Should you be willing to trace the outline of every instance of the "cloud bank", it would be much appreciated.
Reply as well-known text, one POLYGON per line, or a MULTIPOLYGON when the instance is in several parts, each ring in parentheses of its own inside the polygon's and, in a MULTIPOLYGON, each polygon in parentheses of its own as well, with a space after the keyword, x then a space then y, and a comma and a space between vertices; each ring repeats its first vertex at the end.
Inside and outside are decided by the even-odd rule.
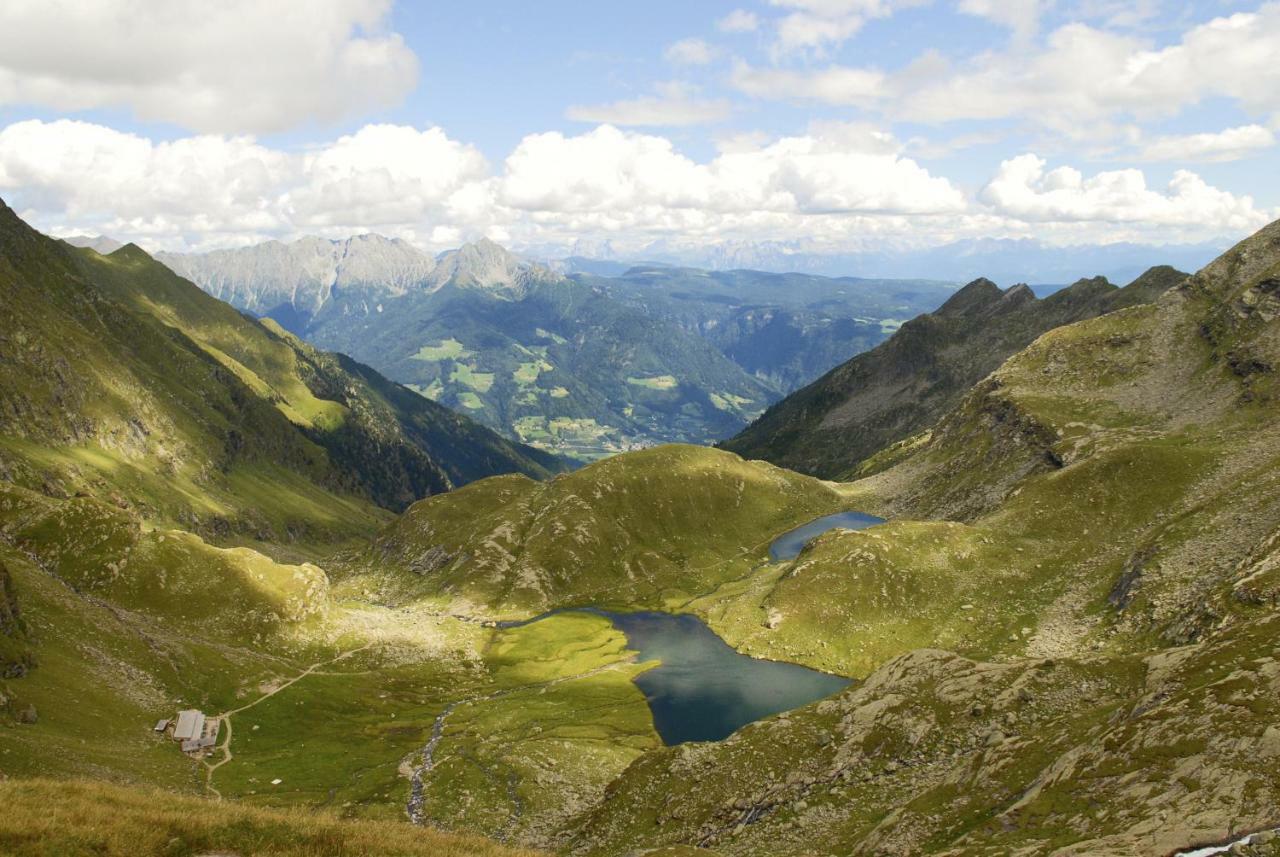
POLYGON ((96 231, 158 249, 201 249, 313 233, 336 237, 374 229, 439 249, 482 234, 520 246, 568 246, 582 238, 612 238, 621 245, 651 241, 789 240, 828 250, 851 250, 887 244, 921 246, 964 237, 1032 236, 1071 243, 1140 240, 1161 243, 1241 235, 1277 216, 1246 197, 1213 187, 1192 171, 1179 170, 1167 188, 1151 188, 1141 170, 1104 171, 1090 176, 1031 154, 1006 160, 978 192, 969 192, 910 158, 894 136, 859 124, 814 125, 807 134, 726 144, 714 157, 700 162, 682 153, 669 138, 602 125, 577 135, 552 132, 528 135, 496 166, 473 146, 451 138, 443 129, 380 124, 297 150, 271 148, 247 136, 199 135, 161 142, 87 122, 26 120, 0 130, 0 193, 25 216, 57 234, 96 231))
POLYGON ((0 105, 36 105, 62 111, 123 107, 142 120, 172 123, 200 132, 267 133, 311 122, 326 123, 397 103, 417 85, 418 61, 399 34, 385 30, 391 0, 166 0, 158 3, 151 0, 8 0, 0 5, 0 105))

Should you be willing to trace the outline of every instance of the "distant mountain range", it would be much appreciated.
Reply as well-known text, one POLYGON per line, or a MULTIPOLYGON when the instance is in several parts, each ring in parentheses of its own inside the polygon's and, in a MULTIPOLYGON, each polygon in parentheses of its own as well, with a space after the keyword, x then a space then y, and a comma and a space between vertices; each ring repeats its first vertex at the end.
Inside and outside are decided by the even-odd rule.
POLYGON ((1147 245, 1122 242, 1104 245, 1050 246, 1036 240, 983 238, 952 242, 939 247, 842 253, 815 253, 794 242, 731 242, 691 248, 660 241, 632 253, 619 253, 607 242, 582 242, 569 257, 554 263, 567 273, 578 272, 615 276, 640 263, 695 267, 717 270, 746 269, 868 278, 915 278, 967 282, 983 277, 1006 286, 1022 283, 1033 284, 1038 292, 1047 293, 1039 284, 1062 286, 1085 276, 1103 276, 1114 282, 1130 282, 1150 268, 1164 263, 1183 270, 1197 270, 1226 249, 1226 243, 1147 245))
POLYGON ((943 302, 954 289, 948 282, 854 280, 745 271, 720 272, 644 266, 611 278, 583 271, 569 275, 483 240, 434 257, 402 241, 366 235, 340 241, 312 238, 195 255, 164 253, 157 258, 213 295, 253 314, 272 318, 293 333, 324 348, 350 354, 427 397, 472 416, 518 440, 584 458, 662 442, 706 443, 736 433, 775 399, 841 361, 880 342, 902 322, 943 302))

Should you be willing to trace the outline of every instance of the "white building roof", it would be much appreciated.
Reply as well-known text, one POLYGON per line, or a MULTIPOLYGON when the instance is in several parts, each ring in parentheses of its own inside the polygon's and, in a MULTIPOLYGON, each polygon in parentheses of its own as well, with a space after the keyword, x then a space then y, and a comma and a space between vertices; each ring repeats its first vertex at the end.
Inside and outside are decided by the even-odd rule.
POLYGON ((173 736, 176 741, 191 740, 201 737, 205 723, 205 715, 197 710, 184 710, 179 713, 173 736))

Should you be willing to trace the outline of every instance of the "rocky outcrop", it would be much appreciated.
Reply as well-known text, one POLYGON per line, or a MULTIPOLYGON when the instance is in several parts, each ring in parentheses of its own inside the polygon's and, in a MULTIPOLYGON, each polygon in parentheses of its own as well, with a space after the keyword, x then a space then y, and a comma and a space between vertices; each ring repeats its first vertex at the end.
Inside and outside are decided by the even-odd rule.
POLYGON ((1275 827, 1280 784, 1273 775, 1280 753, 1280 733, 1273 723, 1280 701, 1279 616, 1239 627, 1209 645, 1148 658, 1039 660, 1002 664, 982 663, 926 649, 901 656, 838 697, 746 728, 723 743, 672 747, 639 759, 612 787, 602 805, 577 820, 572 838, 575 853, 605 855, 658 846, 710 846, 730 856, 766 853, 1164 855, 1201 843, 1232 842, 1231 832, 1275 827))
POLYGON ((248 247, 198 254, 158 253, 155 258, 221 300, 257 315, 270 315, 291 329, 299 329, 299 322, 314 315, 339 294, 358 291, 373 300, 401 295, 411 288, 422 287, 437 266, 434 257, 406 242, 368 233, 339 241, 309 236, 287 244, 273 241, 248 247))

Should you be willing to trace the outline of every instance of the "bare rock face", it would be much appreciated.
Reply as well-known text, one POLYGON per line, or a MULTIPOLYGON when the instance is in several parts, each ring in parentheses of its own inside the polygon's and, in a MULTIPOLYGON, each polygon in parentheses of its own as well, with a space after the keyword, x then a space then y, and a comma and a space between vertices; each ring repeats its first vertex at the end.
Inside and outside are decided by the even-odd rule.
POLYGON ((441 255, 429 279, 431 288, 440 288, 448 284, 463 288, 480 288, 519 291, 535 280, 554 278, 558 276, 548 269, 521 259, 489 239, 482 239, 441 255))
POLYGON ((283 307, 304 318, 314 315, 341 292, 363 291, 371 299, 399 296, 413 288, 422 288, 436 267, 435 258, 407 242, 368 233, 339 241, 310 237, 287 244, 273 241, 245 248, 199 254, 159 253, 155 258, 216 297, 253 314, 279 316, 283 307))
POLYGON ((243 248, 198 254, 158 253, 155 258, 214 296, 255 315, 271 315, 292 331, 301 333, 308 320, 339 300, 343 313, 377 314, 382 302, 419 290, 431 292, 448 285, 517 292, 533 281, 558 277, 548 269, 521 259, 487 238, 435 257, 407 242, 371 233, 338 241, 309 236, 287 244, 274 241, 243 248))

